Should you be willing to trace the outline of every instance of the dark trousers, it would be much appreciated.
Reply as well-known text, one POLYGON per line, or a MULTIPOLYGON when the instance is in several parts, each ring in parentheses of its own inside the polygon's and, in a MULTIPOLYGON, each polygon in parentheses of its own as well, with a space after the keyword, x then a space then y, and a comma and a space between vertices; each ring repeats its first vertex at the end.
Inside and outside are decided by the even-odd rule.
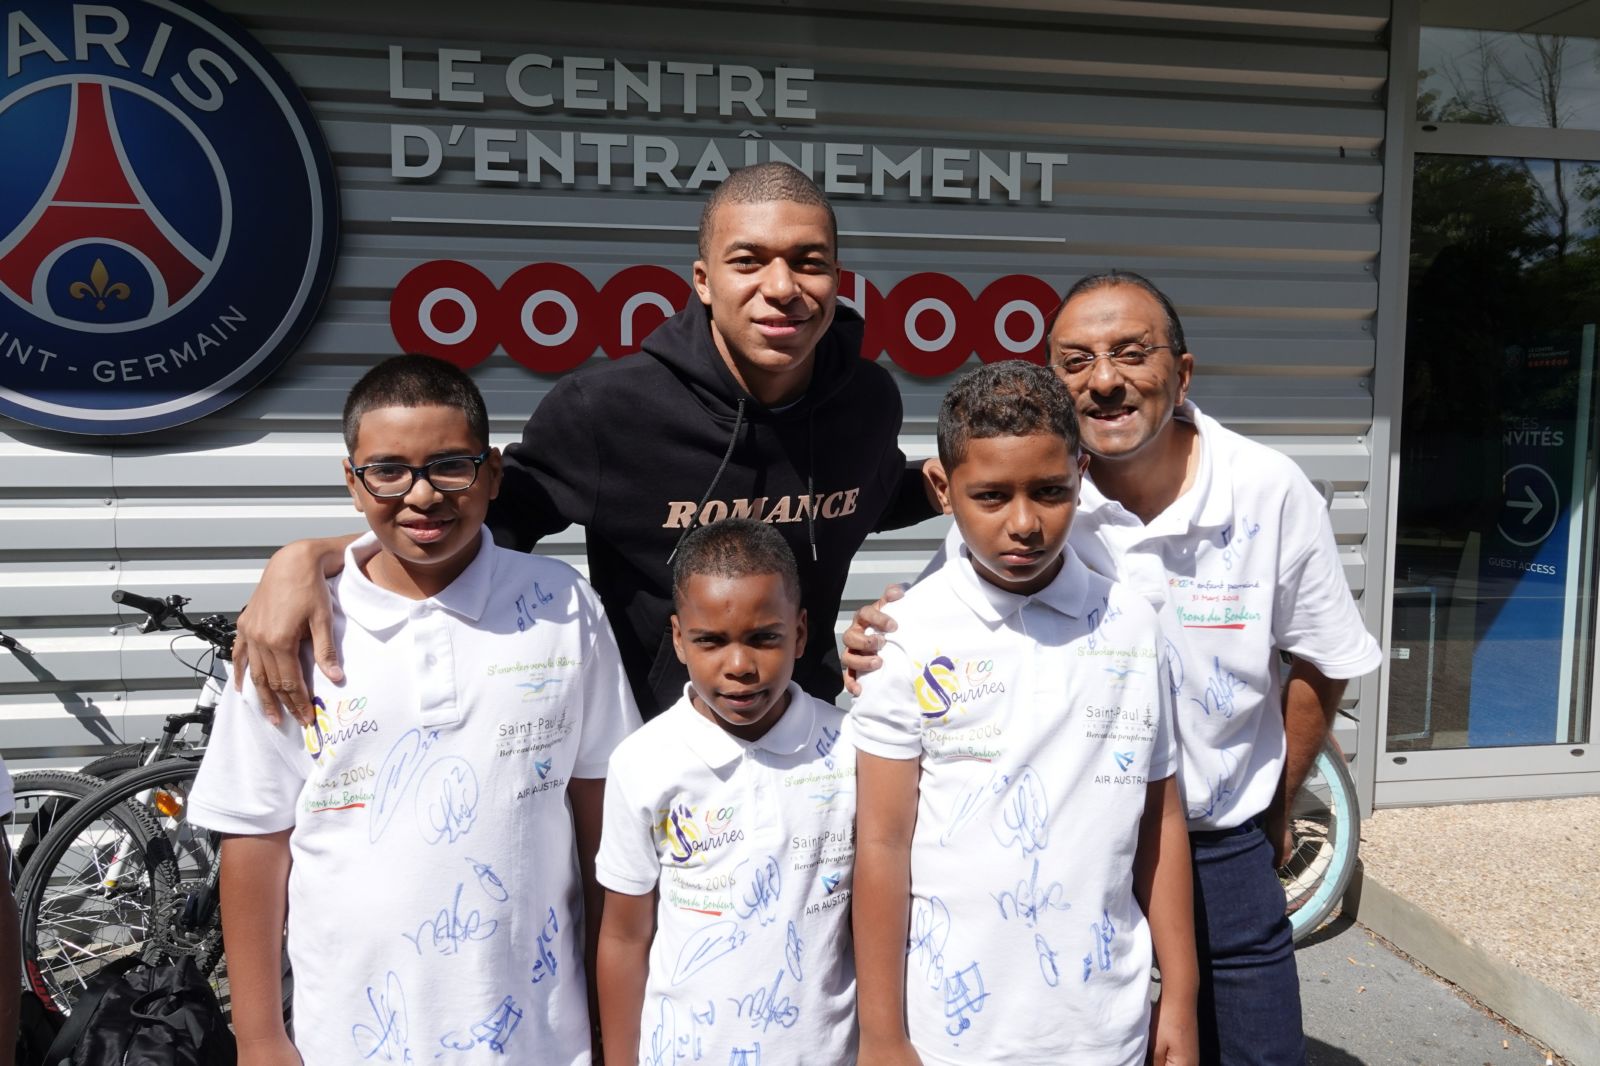
POLYGON ((1196 940, 1200 977, 1198 1004, 1201 1062, 1207 1066, 1304 1066, 1306 1054, 1292 932, 1285 911, 1284 894, 1274 869, 1273 852, 1258 820, 1236 829, 1190 834, 1194 871, 1196 940))

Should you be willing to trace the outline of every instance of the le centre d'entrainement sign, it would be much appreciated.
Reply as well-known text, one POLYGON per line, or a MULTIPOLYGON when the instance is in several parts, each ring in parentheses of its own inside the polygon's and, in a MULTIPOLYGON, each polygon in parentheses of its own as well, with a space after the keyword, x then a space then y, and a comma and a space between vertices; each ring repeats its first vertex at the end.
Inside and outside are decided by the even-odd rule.
MULTIPOLYGON (((469 159, 475 182, 488 187, 576 188, 580 169, 593 172, 598 189, 708 190, 736 167, 773 160, 792 163, 813 176, 831 197, 898 195, 937 203, 1054 202, 1058 173, 1070 160, 1061 152, 987 150, 947 146, 893 147, 804 139, 797 131, 816 118, 814 68, 651 60, 635 61, 527 52, 506 61, 485 60, 479 50, 444 48, 408 55, 401 45, 388 48, 388 96, 412 108, 473 106, 502 93, 534 120, 541 114, 602 118, 638 113, 744 120, 746 129, 696 138, 609 130, 555 130, 455 122, 393 122, 389 128, 391 176, 412 185, 433 182, 456 153, 469 159)), ((599 350, 616 359, 637 351, 643 336, 693 296, 683 272, 658 265, 635 265, 597 283, 571 267, 550 261, 523 266, 498 284, 469 263, 443 259, 421 264, 406 275, 391 298, 391 323, 398 345, 473 367, 501 348, 517 363, 543 374, 571 370, 599 350)), ((983 359, 1039 358, 1047 318, 1060 296, 1047 282, 1024 274, 996 278, 975 295, 951 276, 930 272, 912 274, 885 288, 846 270, 841 277, 841 299, 865 315, 864 357, 887 355, 907 372, 932 378, 953 372, 975 352, 983 359)), ((411 218, 403 221, 442 223, 452 220, 411 218)))

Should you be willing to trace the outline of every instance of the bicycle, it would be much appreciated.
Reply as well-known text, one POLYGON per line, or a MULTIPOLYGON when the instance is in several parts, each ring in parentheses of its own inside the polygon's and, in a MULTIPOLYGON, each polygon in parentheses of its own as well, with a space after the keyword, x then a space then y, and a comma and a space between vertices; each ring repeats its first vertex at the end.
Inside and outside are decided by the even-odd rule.
POLYGON ((118 590, 112 599, 146 613, 138 631, 177 630, 199 636, 211 645, 212 663, 196 668, 206 676, 193 711, 170 716, 156 744, 130 746, 90 765, 120 774, 96 787, 67 809, 53 808, 37 843, 24 855, 17 887, 24 928, 24 958, 28 979, 35 991, 67 1011, 74 994, 102 966, 130 952, 194 955, 203 972, 211 972, 221 956, 220 925, 215 916, 218 836, 187 825, 187 790, 197 770, 226 677, 217 664, 231 658, 234 626, 219 615, 193 620, 182 610, 189 600, 175 595, 158 600, 118 590), (202 731, 198 744, 184 740, 185 729, 198 723, 202 731))
POLYGON ((1355 788, 1342 751, 1330 734, 1294 801, 1290 814, 1295 846, 1287 862, 1278 872, 1285 891, 1287 910, 1294 938, 1298 942, 1323 924, 1339 905, 1355 871, 1359 840, 1359 810, 1355 788))

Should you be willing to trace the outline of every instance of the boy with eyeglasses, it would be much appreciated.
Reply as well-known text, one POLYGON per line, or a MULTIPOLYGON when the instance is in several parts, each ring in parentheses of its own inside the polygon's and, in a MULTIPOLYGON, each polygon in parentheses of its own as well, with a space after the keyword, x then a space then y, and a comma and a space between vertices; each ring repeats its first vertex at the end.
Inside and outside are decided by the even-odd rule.
POLYGON ((591 1061, 590 986, 599 897, 593 875, 609 755, 639 720, 603 610, 589 585, 562 562, 496 548, 482 522, 501 481, 501 456, 490 446, 483 397, 460 369, 425 356, 402 356, 380 363, 356 384, 345 404, 346 486, 371 531, 348 547, 343 572, 329 581, 344 680, 314 676, 314 722, 274 726, 261 714, 254 685, 227 692, 191 801, 192 820, 223 832, 221 890, 235 1026, 243 1066, 425 1061, 484 1048, 520 1061, 583 1065, 591 1061), (280 986, 285 928, 295 979, 292 1040, 283 1023, 280 986))

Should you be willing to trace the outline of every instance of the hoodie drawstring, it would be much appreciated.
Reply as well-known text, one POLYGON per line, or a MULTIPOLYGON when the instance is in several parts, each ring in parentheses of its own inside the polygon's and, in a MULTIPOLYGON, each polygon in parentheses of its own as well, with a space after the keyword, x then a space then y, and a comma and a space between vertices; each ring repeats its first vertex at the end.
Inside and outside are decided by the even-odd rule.
POLYGON ((698 524, 699 517, 725 471, 737 444, 745 412, 746 398, 741 397, 737 404, 735 421, 732 433, 719 467, 697 506, 688 525, 680 536, 667 560, 667 565, 671 566, 684 540, 698 524))
POLYGON ((807 467, 806 476, 808 506, 806 507, 808 536, 813 564, 818 561, 818 554, 815 525, 815 515, 818 502, 814 492, 814 407, 808 414, 807 420, 808 442, 807 467))

